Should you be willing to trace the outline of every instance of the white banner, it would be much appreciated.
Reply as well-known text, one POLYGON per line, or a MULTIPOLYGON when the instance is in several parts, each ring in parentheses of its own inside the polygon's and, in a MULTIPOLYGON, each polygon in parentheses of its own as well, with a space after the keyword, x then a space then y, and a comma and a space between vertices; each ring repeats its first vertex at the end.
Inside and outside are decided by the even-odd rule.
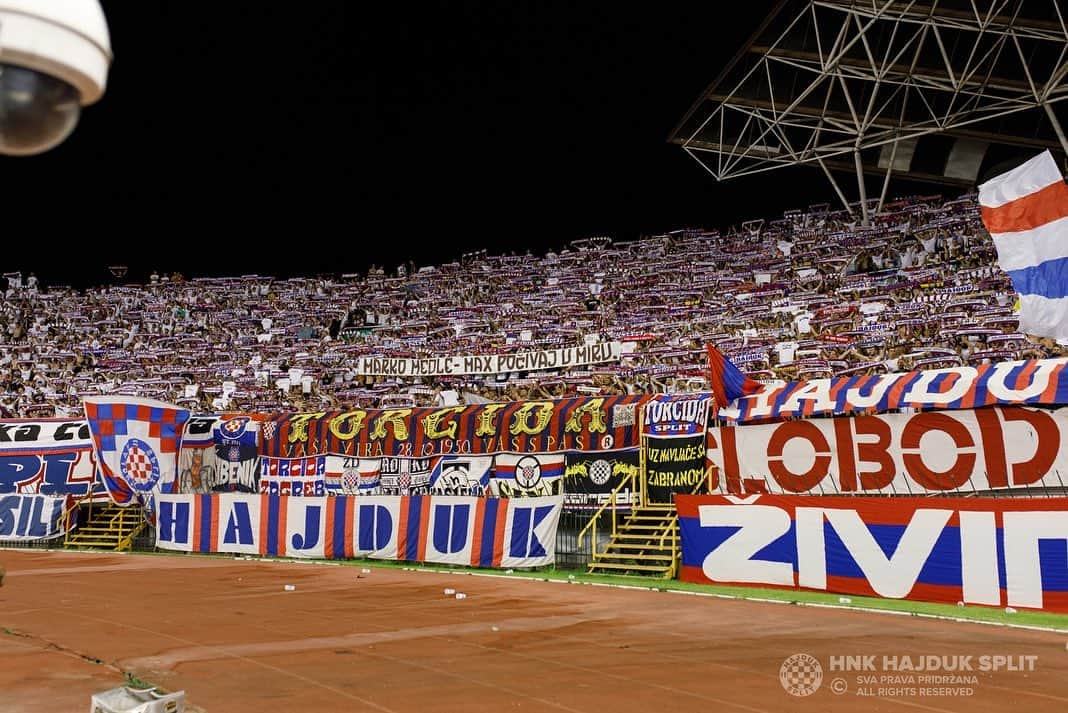
POLYGON ((487 355, 457 355, 422 358, 362 357, 356 361, 355 371, 357 375, 372 376, 450 376, 550 370, 616 361, 620 360, 622 352, 622 342, 605 342, 559 349, 487 355))
POLYGON ((65 518, 67 498, 32 494, 30 495, 0 495, 0 542, 23 542, 55 538, 65 533, 65 518))
POLYGON ((60 496, 70 495, 80 498, 95 490, 99 492, 101 498, 106 498, 96 479, 96 468, 88 425, 85 420, 56 419, 52 420, 0 420, 0 494, 12 494, 60 496))
POLYGON ((496 568, 545 566, 554 563, 556 534, 562 507, 562 496, 511 499, 446 496, 418 496, 302 497, 236 494, 158 495, 156 542, 158 548, 190 552, 343 559, 364 557, 496 568))
POLYGON ((779 424, 709 428, 708 461, 715 467, 713 492, 735 494, 759 492, 820 494, 855 493, 908 495, 956 491, 968 493, 1017 487, 1052 487, 1068 485, 1068 454, 1062 444, 1068 443, 1068 408, 1052 410, 1008 406, 971 410, 924 412, 911 415, 891 414, 788 421, 779 424))

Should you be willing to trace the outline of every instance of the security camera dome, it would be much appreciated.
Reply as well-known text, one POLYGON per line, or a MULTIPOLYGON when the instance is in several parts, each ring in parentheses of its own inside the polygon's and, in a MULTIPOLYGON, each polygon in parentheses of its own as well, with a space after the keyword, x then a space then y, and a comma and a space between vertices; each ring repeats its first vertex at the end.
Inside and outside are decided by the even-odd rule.
POLYGON ((0 153, 19 156, 43 152, 62 142, 74 129, 80 116, 80 108, 98 100, 104 93, 111 54, 107 25, 98 0, 0 0, 0 153))

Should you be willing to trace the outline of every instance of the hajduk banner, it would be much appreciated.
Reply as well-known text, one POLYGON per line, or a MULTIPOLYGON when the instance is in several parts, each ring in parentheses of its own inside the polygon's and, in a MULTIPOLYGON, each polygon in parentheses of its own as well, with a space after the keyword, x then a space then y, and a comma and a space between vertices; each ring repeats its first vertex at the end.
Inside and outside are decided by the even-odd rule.
POLYGON ((646 398, 643 394, 484 404, 438 408, 354 409, 349 411, 273 414, 260 424, 262 436, 260 455, 289 458, 329 454, 365 458, 397 457, 416 458, 440 455, 484 455, 503 452, 551 452, 605 450, 639 446, 638 410, 646 398))
POLYGON ((357 359, 354 372, 363 376, 396 376, 407 377, 475 375, 552 370, 610 362, 618 362, 622 354, 622 343, 617 341, 600 343, 557 349, 485 355, 460 355, 431 357, 418 359, 368 356, 357 359))
POLYGON ((704 583, 766 586, 890 598, 1068 612, 1068 498, 1021 499, 1001 498, 884 498, 756 495, 745 498, 733 496, 679 496, 676 501, 682 538, 681 580, 704 583))
POLYGON ((101 484, 96 478, 96 467, 87 421, 59 419, 55 420, 0 420, 0 494, 11 493, 30 495, 62 496, 69 495, 80 498, 94 492, 107 499, 101 484))
POLYGON ((728 494, 758 493, 811 494, 855 493, 913 495, 953 492, 971 493, 1009 488, 1062 487, 1068 484, 1068 408, 1051 410, 1008 406, 984 409, 861 416, 788 421, 774 424, 709 428, 707 455, 713 492, 728 494))
POLYGON ((32 495, 0 495, 0 542, 24 542, 55 538, 65 533, 65 514, 69 500, 65 497, 55 497, 36 494, 32 495))
POLYGON ((236 494, 209 495, 159 495, 156 544, 159 548, 190 552, 343 559, 365 557, 496 568, 545 566, 555 562, 555 543, 562 497, 510 499, 440 496, 294 497, 236 494))
POLYGON ((1064 374, 1068 358, 1009 361, 966 367, 794 382, 770 382, 760 393, 740 398, 717 411, 720 418, 743 423, 775 418, 881 412, 907 408, 926 410, 964 409, 995 405, 1045 405, 1068 404, 1068 374, 1064 374))

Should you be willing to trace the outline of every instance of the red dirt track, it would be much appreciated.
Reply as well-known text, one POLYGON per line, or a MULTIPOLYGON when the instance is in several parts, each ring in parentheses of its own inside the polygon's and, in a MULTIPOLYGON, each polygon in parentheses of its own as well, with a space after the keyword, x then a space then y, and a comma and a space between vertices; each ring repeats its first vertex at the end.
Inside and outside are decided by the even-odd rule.
POLYGON ((1068 704, 1068 635, 865 613, 502 578, 416 572, 379 568, 361 576, 360 567, 183 556, 126 555, 4 550, 0 558, 8 573, 0 592, 0 713, 85 713, 92 694, 123 684, 122 670, 169 690, 185 689, 187 703, 212 713, 331 711, 442 712, 553 711, 616 713, 659 711, 933 711, 938 712, 1063 711, 1068 704), (858 676, 875 674, 828 671, 831 655, 972 656, 975 670, 982 655, 1037 656, 1033 671, 972 672, 977 682, 935 695, 878 693, 857 696, 858 676), (825 669, 821 688, 805 698, 789 695, 780 684, 779 668, 787 657, 802 652, 816 657, 825 669), (464 601, 442 595, 445 586, 469 594, 464 601), (833 678, 843 678, 847 690, 838 696, 830 688, 833 678))

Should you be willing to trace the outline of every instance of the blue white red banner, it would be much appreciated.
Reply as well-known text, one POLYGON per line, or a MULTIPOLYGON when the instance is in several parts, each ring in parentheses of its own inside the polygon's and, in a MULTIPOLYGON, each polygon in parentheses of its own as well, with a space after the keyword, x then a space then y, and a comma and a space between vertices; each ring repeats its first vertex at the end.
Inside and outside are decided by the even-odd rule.
POLYGON ((993 405, 1068 404, 1068 358, 1010 361, 982 364, 978 366, 792 382, 770 381, 762 392, 737 399, 732 405, 717 410, 719 417, 731 421, 750 422, 787 417, 795 418, 822 415, 864 414, 910 408, 923 410, 976 408, 993 405))
POLYGON ((1008 274, 1019 297, 1019 328, 1021 332, 1061 339, 1068 338, 1068 188, 1050 151, 1046 150, 1023 164, 980 185, 979 195, 982 217, 997 249, 1000 267, 1008 274))
POLYGON ((759 495, 750 497, 681 495, 676 498, 682 541, 681 579, 692 582, 756 585, 925 601, 1002 606, 1068 612, 1068 498, 1029 499, 863 498, 759 495))
POLYGON ((177 461, 185 424, 190 418, 190 411, 157 401, 126 396, 85 397, 84 404, 90 432, 105 487, 116 504, 125 505, 135 500, 148 505, 154 493, 159 491, 159 482, 172 483, 176 481, 177 461))
POLYGON ((275 458, 264 456, 260 458, 260 471, 259 484, 260 494, 302 496, 326 496, 327 455, 301 458, 275 458))
POLYGON ((365 557, 484 567, 537 567, 555 562, 555 539, 563 499, 559 497, 509 499, 439 496, 290 497, 246 494, 182 495, 158 495, 157 547, 188 552, 208 552, 336 559, 365 557))
POLYGON ((0 495, 0 542, 22 542, 54 538, 64 534, 65 515, 70 499, 63 497, 51 497, 43 495, 0 495))
POLYGON ((490 481, 490 490, 493 496, 507 498, 545 496, 558 495, 562 493, 565 470, 565 454, 519 453, 503 453, 495 456, 493 477, 490 481))
POLYGON ((83 420, 58 419, 54 420, 20 420, 0 421, 0 494, 8 493, 84 497, 93 492, 99 493, 102 499, 106 499, 102 485, 96 478, 96 467, 87 423, 83 420))

